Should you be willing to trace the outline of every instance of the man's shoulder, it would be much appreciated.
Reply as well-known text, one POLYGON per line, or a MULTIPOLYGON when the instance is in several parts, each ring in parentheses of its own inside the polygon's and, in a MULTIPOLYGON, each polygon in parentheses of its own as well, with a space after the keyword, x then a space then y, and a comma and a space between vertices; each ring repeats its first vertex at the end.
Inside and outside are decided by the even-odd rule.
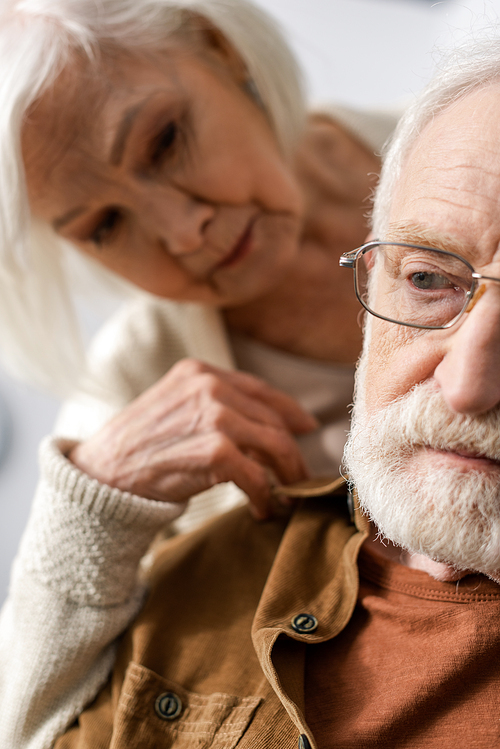
POLYGON ((356 548, 363 539, 351 521, 344 496, 336 492, 336 496, 304 499, 291 515, 259 523, 254 521, 246 507, 238 508, 214 519, 201 528, 183 536, 165 541, 157 550, 149 575, 150 591, 143 610, 134 624, 126 633, 119 649, 116 673, 120 685, 131 661, 158 674, 168 674, 168 678, 197 692, 209 688, 221 692, 239 693, 239 688, 231 686, 236 663, 254 680, 262 677, 252 641, 256 632, 287 631, 293 617, 304 612, 321 610, 324 621, 345 621, 351 612, 356 593, 356 548))
POLYGON ((212 519, 201 527, 189 533, 166 540, 158 548, 148 577, 152 588, 173 573, 187 581, 207 575, 221 579, 243 571, 246 577, 250 570, 253 576, 265 575, 271 567, 283 536, 290 521, 291 513, 262 522, 254 521, 246 505, 235 508, 212 519))
POLYGON ((302 500, 294 511, 264 522, 256 522, 251 516, 247 506, 238 507, 213 519, 195 531, 166 541, 158 548, 148 578, 152 589, 162 588, 164 594, 170 585, 177 589, 177 582, 181 579, 185 594, 196 595, 206 592, 214 586, 228 588, 244 586, 253 590, 257 600, 278 555, 288 557, 279 561, 279 565, 289 565, 291 569, 304 551, 298 549, 295 555, 292 551, 296 543, 307 547, 317 539, 330 538, 329 546, 338 546, 339 553, 346 541, 355 530, 351 522, 347 505, 347 489, 341 486, 329 497, 311 497, 302 500))

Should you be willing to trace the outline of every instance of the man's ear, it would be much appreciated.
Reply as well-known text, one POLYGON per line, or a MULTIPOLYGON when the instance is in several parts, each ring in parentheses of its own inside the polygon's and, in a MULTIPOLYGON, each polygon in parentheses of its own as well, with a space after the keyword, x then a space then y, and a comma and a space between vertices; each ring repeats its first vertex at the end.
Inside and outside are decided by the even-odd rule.
POLYGON ((366 266, 368 271, 369 271, 373 268, 374 262, 373 252, 372 251, 368 251, 363 255, 362 259, 364 262, 366 266))
MULTIPOLYGON (((362 258, 369 272, 372 268, 374 263, 373 252, 369 251, 364 254, 362 258)), ((373 232, 370 232, 365 240, 365 244, 369 242, 374 240, 374 236, 373 232)))

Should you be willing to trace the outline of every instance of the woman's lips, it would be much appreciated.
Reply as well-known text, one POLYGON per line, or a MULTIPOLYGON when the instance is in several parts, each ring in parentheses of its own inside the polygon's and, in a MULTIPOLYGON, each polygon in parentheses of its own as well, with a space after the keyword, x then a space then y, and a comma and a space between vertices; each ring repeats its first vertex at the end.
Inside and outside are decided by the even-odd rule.
POLYGON ((215 270, 232 267, 238 263, 250 252, 252 245, 254 219, 248 225, 233 248, 227 256, 216 266, 215 270))

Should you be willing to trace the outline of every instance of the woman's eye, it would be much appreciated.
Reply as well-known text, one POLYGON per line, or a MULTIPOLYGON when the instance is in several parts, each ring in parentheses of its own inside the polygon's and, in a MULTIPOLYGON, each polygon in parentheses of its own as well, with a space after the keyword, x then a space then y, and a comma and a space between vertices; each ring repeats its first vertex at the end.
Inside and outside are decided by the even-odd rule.
POLYGON ((117 209, 108 209, 97 225, 93 230, 88 239, 94 243, 97 247, 101 247, 108 241, 120 222, 121 218, 121 212, 117 209))
POLYGON ((151 152, 151 160, 153 164, 160 163, 165 155, 171 150, 177 138, 178 132, 178 128, 176 122, 170 122, 154 140, 151 152))
POLYGON ((412 283, 417 289, 424 290, 437 290, 452 289, 456 287, 446 276, 433 272, 420 271, 415 273, 411 274, 410 279, 412 283))

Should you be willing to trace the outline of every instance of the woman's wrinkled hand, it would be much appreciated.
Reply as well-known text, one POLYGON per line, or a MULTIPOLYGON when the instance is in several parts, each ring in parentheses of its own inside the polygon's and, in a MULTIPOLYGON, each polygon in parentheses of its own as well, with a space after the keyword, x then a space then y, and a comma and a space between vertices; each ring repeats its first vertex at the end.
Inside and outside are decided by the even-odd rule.
POLYGON ((151 499, 184 503, 193 495, 221 482, 232 481, 248 495, 252 512, 256 518, 262 519, 270 515, 271 473, 283 485, 307 478, 307 472, 293 435, 309 432, 318 426, 316 421, 291 398, 252 375, 242 372, 228 372, 192 359, 185 359, 176 364, 164 377, 129 405, 94 436, 74 447, 68 457, 78 468, 102 483, 151 499))

